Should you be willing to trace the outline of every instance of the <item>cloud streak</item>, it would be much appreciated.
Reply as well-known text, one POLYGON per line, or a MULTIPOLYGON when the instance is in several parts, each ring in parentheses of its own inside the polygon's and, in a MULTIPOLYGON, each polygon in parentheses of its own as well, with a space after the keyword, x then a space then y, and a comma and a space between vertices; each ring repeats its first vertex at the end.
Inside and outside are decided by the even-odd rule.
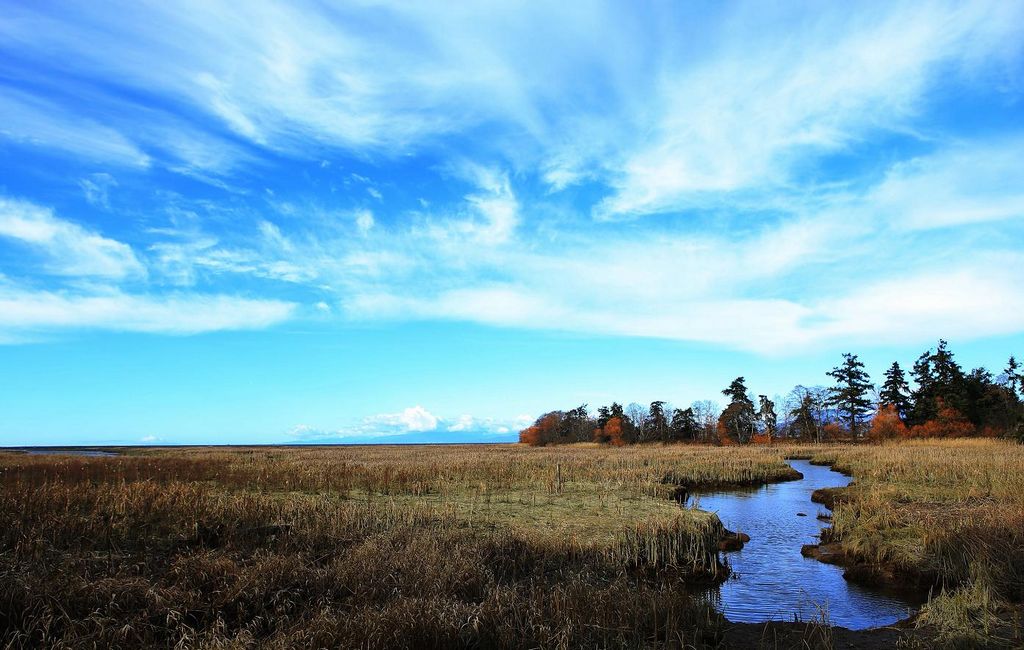
POLYGON ((214 331, 264 328, 283 322, 294 315, 297 305, 289 301, 243 297, 225 294, 129 292, 124 286, 143 283, 150 277, 148 267, 130 246, 57 216, 52 210, 26 201, 0 197, 0 239, 32 250, 42 261, 29 265, 28 278, 36 280, 39 272, 59 277, 60 284, 48 289, 35 288, 0 274, 0 340, 11 342, 32 339, 35 334, 71 329, 96 329, 183 335, 214 331))
POLYGON ((289 302, 247 298, 225 295, 175 294, 158 296, 125 294, 117 291, 97 294, 74 295, 45 291, 29 291, 3 287, 0 291, 0 333, 28 335, 35 333, 51 333, 67 328, 100 329, 117 331, 185 335, 216 331, 265 328, 285 321, 295 313, 296 305, 289 302))
POLYGON ((1020 219, 1024 214, 1024 137, 1013 109, 1023 99, 1024 6, 1002 2, 791 6, 654 7, 641 12, 598 1, 552 6, 377 3, 328 9, 318 4, 253 2, 243 16, 224 3, 192 2, 181 5, 15 7, 0 25, 1 51, 12 54, 0 105, 2 138, 17 149, 63 155, 90 167, 76 174, 92 213, 75 222, 29 202, 0 202, 0 238, 29 252, 4 271, 23 279, 24 327, 106 327, 150 331, 207 331, 171 311, 195 302, 214 329, 268 325, 301 316, 300 302, 316 305, 315 318, 466 321, 497 326, 696 341, 770 354, 846 341, 920 341, 950 332, 979 336, 1018 331, 1020 219), (120 224, 110 219, 112 175, 93 167, 116 169, 120 224), (188 217, 164 223, 174 201, 188 217), (969 120, 977 105, 986 106, 984 124, 969 120))
POLYGON ((44 258, 44 270, 55 275, 101 277, 115 280, 145 275, 145 269, 130 247, 118 241, 108 238, 72 222, 56 217, 51 210, 23 201, 13 200, 0 197, 0 236, 38 251, 44 258))

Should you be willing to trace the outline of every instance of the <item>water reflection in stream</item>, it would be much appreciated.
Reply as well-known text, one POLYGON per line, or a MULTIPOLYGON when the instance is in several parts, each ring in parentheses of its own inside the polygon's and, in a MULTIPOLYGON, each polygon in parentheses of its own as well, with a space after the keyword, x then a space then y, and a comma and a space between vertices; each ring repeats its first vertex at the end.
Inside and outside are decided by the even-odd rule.
POLYGON ((841 568, 803 557, 800 548, 805 544, 817 543, 820 529, 828 524, 815 519, 819 513, 828 513, 827 509, 811 502, 811 493, 818 488, 846 486, 851 479, 826 467, 795 460, 789 463, 805 476, 802 480, 773 484, 759 488, 693 495, 689 504, 717 514, 729 530, 747 533, 751 538, 742 551, 727 554, 730 565, 736 575, 718 588, 716 604, 732 622, 814 620, 825 610, 832 624, 854 629, 864 629, 890 624, 905 618, 913 611, 914 605, 900 597, 848 583, 843 577, 841 568))

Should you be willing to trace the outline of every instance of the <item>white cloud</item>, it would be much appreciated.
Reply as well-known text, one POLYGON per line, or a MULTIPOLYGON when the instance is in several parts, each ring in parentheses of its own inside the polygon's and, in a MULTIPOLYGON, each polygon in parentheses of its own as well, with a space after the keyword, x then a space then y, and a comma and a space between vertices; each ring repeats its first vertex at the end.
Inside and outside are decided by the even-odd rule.
MULTIPOLYGON (((1000 330, 985 313, 1018 323, 1004 307, 1018 305, 1012 287, 995 280, 985 292, 968 288, 1018 260, 996 262, 997 240, 967 249, 952 228, 969 223, 1005 228, 1023 212, 1021 138, 952 144, 940 126, 917 129, 941 78, 955 91, 979 87, 1020 101, 1005 67, 1019 64, 1024 32, 1024 4, 1003 2, 887 4, 864 7, 726 6, 659 13, 597 3, 457 5, 377 4, 324 11, 318 6, 254 2, 243 21, 227 4, 196 2, 182 6, 130 6, 104 14, 70 6, 50 18, 28 6, 12 8, 16 19, 0 23, 0 32, 26 59, 61 60, 71 74, 141 88, 212 117, 253 147, 234 147, 200 131, 154 128, 134 113, 113 126, 19 91, 0 101, 15 120, 6 137, 127 164, 147 165, 147 155, 165 155, 190 171, 233 172, 250 149, 268 148, 326 163, 333 147, 349 148, 365 169, 431 150, 446 178, 471 185, 452 206, 441 191, 410 213, 332 207, 332 223, 281 190, 280 219, 155 241, 146 257, 158 279, 186 286, 232 274, 299 283, 326 293, 353 318, 459 319, 496 325, 702 341, 767 352, 847 339, 931 338, 939 325, 956 332, 1000 330), (819 168, 821 157, 848 154, 895 136, 931 153, 850 178, 819 168), (616 220, 658 212, 673 213, 640 225, 616 220), (380 37, 401 24, 403 40, 380 37), (866 190, 868 173, 885 177, 866 190)), ((6 235, 46 250, 52 266, 114 278, 139 274, 139 263, 129 247, 71 223, 44 244, 34 240, 45 224, 20 221, 6 235)), ((349 170, 339 154, 336 175, 359 203, 380 197, 373 180, 349 170)), ((397 413, 376 425, 406 426, 397 413)))
POLYGON ((897 228, 926 229, 1024 217, 1024 137, 1017 135, 997 141, 955 145, 931 155, 923 156, 895 165, 880 185, 872 190, 866 198, 867 208, 883 215, 897 228))
MULTIPOLYGON (((1024 34, 1024 5, 996 1, 964 3, 935 2, 862 6, 733 6, 641 11, 590 1, 525 7, 515 2, 476 6, 385 2, 328 10, 316 4, 252 2, 243 21, 229 4, 191 1, 183 5, 129 5, 103 13, 69 4, 56 13, 27 6, 11 8, 0 33, 22 58, 50 63, 59 59, 62 71, 146 90, 201 110, 256 146, 284 150, 324 162, 324 145, 400 156, 435 144, 446 135, 470 136, 517 170, 534 169, 555 191, 589 178, 610 182, 612 193, 594 212, 601 217, 631 216, 707 203, 720 193, 787 186, 797 163, 843 149, 880 130, 907 132, 937 79, 952 77, 969 84, 1019 60, 1024 34), (404 38, 392 38, 398 24, 404 38)), ((147 146, 186 160, 188 166, 224 174, 247 152, 225 140, 180 124, 154 131, 152 113, 127 111, 125 132, 138 133, 147 146)), ((36 139, 83 152, 91 148, 123 158, 144 159, 123 136, 97 132, 93 123, 60 127, 36 139)), ((499 191, 473 197, 489 226, 480 236, 501 241, 514 226, 515 204, 499 191)), ((69 113, 60 107, 31 108, 38 100, 22 91, 7 95, 12 118, 69 113)), ((8 137, 46 129, 18 127, 8 137)))
MULTIPOLYGON (((148 248, 153 269, 172 283, 183 286, 195 285, 201 277, 222 274, 251 275, 255 277, 291 283, 303 283, 313 281, 320 273, 309 249, 303 248, 301 254, 297 244, 283 234, 278 226, 263 219, 256 224, 257 238, 251 235, 247 245, 228 246, 217 238, 202 232, 174 232, 175 238, 154 243, 148 248)), ((233 239, 241 239, 238 232, 233 239)))
POLYGON ((247 150, 224 138, 195 127, 190 123, 167 115, 144 113, 134 120, 139 122, 137 138, 146 145, 149 150, 162 153, 163 162, 168 169, 225 190, 240 193, 246 191, 234 187, 222 179, 247 163, 252 163, 256 160, 247 150))
POLYGON ((91 119, 82 117, 56 104, 4 86, 0 96, 0 137, 25 145, 37 146, 66 152, 80 158, 131 167, 148 167, 152 159, 119 131, 91 119))
POLYGON ((400 413, 376 415, 370 421, 375 424, 387 426, 399 425, 407 432, 434 431, 438 425, 438 418, 422 407, 418 405, 404 409, 400 413))
POLYGON ((366 209, 362 209, 355 212, 355 223, 360 233, 365 234, 369 232, 375 225, 375 220, 372 212, 366 209))
MULTIPOLYGON (((706 342, 771 354, 785 354, 859 337, 869 344, 873 341, 922 342, 941 336, 976 337, 1022 330, 1024 323, 1015 314, 1023 279, 1010 270, 1024 267, 1019 256, 977 249, 971 259, 959 255, 923 256, 908 254, 917 244, 913 233, 891 233, 886 213, 875 215, 876 205, 843 195, 820 203, 820 216, 785 220, 773 226, 738 235, 632 234, 572 236, 561 233, 557 244, 462 250, 455 260, 444 250, 405 256, 409 268, 397 273, 385 266, 368 282, 350 279, 344 305, 349 316, 364 319, 449 319, 520 328, 549 329, 706 342), (971 283, 981 288, 987 275, 995 278, 986 289, 970 290, 971 283), (887 296, 883 310, 874 296, 887 296)), ((408 250, 409 243, 401 237, 392 242, 398 250, 408 250)))
POLYGON ((465 198, 475 209, 483 220, 482 224, 466 222, 466 228, 475 238, 486 244, 504 243, 510 239, 519 221, 519 205, 513 193, 507 176, 497 176, 490 171, 481 173, 477 179, 483 192, 469 195, 465 198))
POLYGON ((428 222, 425 232, 435 245, 445 247, 448 251, 460 254, 464 248, 481 245, 489 247, 502 245, 513 239, 520 221, 519 204, 511 185, 508 174, 498 169, 468 163, 464 163, 453 170, 455 176, 472 184, 478 190, 463 197, 465 206, 454 214, 443 213, 440 218, 433 217, 428 222))
POLYGON ((46 260, 42 270, 46 273, 69 276, 86 276, 116 279, 145 275, 145 269, 128 245, 101 235, 72 222, 56 217, 52 210, 28 202, 0 197, 0 236, 15 240, 42 253, 46 260))
POLYGON ((853 10, 818 13, 815 21, 792 20, 781 43, 777 31, 763 29, 766 17, 761 9, 739 12, 712 58, 695 66, 666 70, 651 100, 655 117, 635 147, 620 143, 616 149, 621 155, 608 165, 615 190, 595 211, 601 217, 644 214, 705 203, 712 194, 752 189, 778 190, 791 182, 790 171, 797 163, 806 166, 814 157, 841 149, 878 130, 907 131, 931 84, 981 60, 991 63, 993 58, 1019 47, 1022 32, 1022 7, 1004 3, 940 4, 893 5, 888 12, 853 10))
POLYGON ((25 333, 76 328, 171 334, 192 334, 223 330, 260 329, 280 323, 291 317, 296 307, 293 303, 213 294, 132 295, 113 290, 104 293, 82 294, 48 291, 32 291, 3 286, 0 290, 0 333, 25 333))
POLYGON ((111 175, 107 173, 94 173, 88 177, 79 180, 79 185, 82 189, 86 199, 90 204, 109 209, 109 196, 110 190, 118 185, 116 179, 111 175))
POLYGON ((287 434, 294 438, 311 441, 340 440, 371 440, 407 436, 411 434, 450 433, 468 434, 485 439, 492 439, 496 436, 507 436, 511 431, 520 429, 534 419, 524 415, 512 422, 499 421, 492 418, 480 418, 465 414, 453 419, 445 419, 434 415, 421 406, 414 406, 397 413, 382 414, 365 417, 353 424, 335 429, 326 429, 304 424, 293 427, 287 434))
POLYGON ((583 300, 573 302, 578 293, 570 288, 547 292, 537 288, 463 289, 423 298, 374 296, 368 303, 354 306, 366 309, 365 316, 464 320, 511 327, 563 330, 705 342, 772 355, 783 356, 839 342, 871 344, 886 343, 917 343, 945 336, 969 339, 1024 330, 1024 299, 1018 287, 1024 286, 1024 275, 1013 273, 1003 280, 995 276, 1011 264, 1024 268, 1024 260, 1018 256, 978 266, 968 264, 942 271, 910 275, 900 280, 880 281, 839 297, 806 302, 772 299, 700 299, 658 303, 640 301, 625 303, 588 294, 583 300))
POLYGON ((473 429, 477 426, 474 418, 470 415, 465 414, 457 418, 455 422, 447 426, 447 431, 464 431, 473 429))
POLYGON ((279 227, 270 221, 263 220, 258 223, 259 231, 268 244, 285 252, 291 252, 294 248, 292 242, 286 237, 282 233, 279 227))
POLYGON ((877 282, 844 296, 822 300, 815 308, 816 321, 808 326, 810 337, 832 340, 857 341, 865 344, 914 342, 942 338, 972 339, 1021 331, 1024 327, 1024 254, 985 255, 971 262, 963 262, 956 267, 877 282))

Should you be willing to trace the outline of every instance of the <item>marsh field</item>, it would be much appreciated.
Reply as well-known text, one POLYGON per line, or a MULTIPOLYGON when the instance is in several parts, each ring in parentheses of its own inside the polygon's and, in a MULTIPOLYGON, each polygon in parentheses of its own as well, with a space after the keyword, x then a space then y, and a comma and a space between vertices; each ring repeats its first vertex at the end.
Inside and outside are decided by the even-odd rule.
MULTIPOLYGON (((121 449, 116 457, 0 452, 0 645, 5 648, 82 647, 635 648, 1021 647, 1024 592, 1024 446, 998 440, 970 439, 867 445, 797 445, 722 447, 675 444, 617 448, 588 444, 540 448, 515 445, 121 449), (799 479, 787 458, 828 465, 854 478, 851 486, 817 492, 814 500, 831 507, 831 520, 822 520, 821 546, 803 549, 804 554, 841 566, 850 582, 915 591, 926 602, 904 621, 878 629, 851 631, 830 625, 827 607, 805 620, 765 623, 729 622, 711 595, 726 580, 743 531, 728 531, 716 514, 699 509, 699 493, 799 479)), ((801 552, 797 542, 778 553, 801 552)))

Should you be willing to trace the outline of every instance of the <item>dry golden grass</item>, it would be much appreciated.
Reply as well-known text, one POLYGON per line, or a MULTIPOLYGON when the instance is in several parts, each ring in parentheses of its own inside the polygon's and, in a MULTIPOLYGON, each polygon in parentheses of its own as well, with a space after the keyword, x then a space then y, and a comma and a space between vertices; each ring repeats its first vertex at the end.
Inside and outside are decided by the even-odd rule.
MULTIPOLYGON (((987 440, 950 440, 837 449, 818 455, 816 459, 834 462, 834 467, 853 474, 856 483, 846 490, 849 500, 838 505, 833 514, 834 535, 852 552, 870 559, 895 563, 906 570, 931 574, 952 584, 970 579, 972 560, 995 559, 1011 550, 1024 548, 1024 447, 1011 443, 987 440)), ((1005 564, 1007 586, 1017 598, 1024 596, 1019 590, 1024 584, 1024 565, 1005 564)))
POLYGON ((617 449, 588 445, 536 449, 518 445, 467 446, 238 448, 234 449, 187 448, 171 450, 138 450, 124 457, 16 456, 0 465, 0 484, 19 481, 58 482, 186 481, 227 490, 279 494, 291 498, 303 494, 331 495, 336 498, 370 502, 383 501, 400 506, 428 506, 438 511, 455 513, 470 521, 506 525, 527 533, 589 544, 613 542, 621 531, 640 523, 673 523, 682 518, 702 520, 702 515, 682 512, 668 498, 675 485, 699 486, 757 484, 793 476, 780 451, 757 448, 738 448, 726 454, 715 448, 691 446, 657 446, 617 449))
POLYGON ((645 446, 614 448, 585 445, 535 449, 516 445, 476 446, 137 449, 118 457, 0 455, 0 645, 15 647, 155 646, 164 647, 453 647, 699 647, 720 641, 721 619, 705 602, 680 586, 723 578, 717 552, 722 526, 714 515, 679 507, 669 498, 677 488, 756 484, 793 477, 784 457, 812 457, 854 474, 856 483, 834 514, 835 535, 853 554, 957 587, 922 619, 954 640, 958 623, 977 613, 954 600, 956 593, 990 593, 993 605, 1021 600, 1024 448, 992 441, 960 441, 882 446, 753 447, 645 446))
POLYGON ((716 546, 724 530, 715 515, 681 508, 667 498, 676 484, 765 482, 790 474, 779 453, 753 449, 727 456, 705 448, 661 447, 613 450, 590 446, 544 450, 509 445, 489 447, 402 447, 138 450, 121 457, 0 455, 0 517, 9 524, 0 533, 0 640, 11 647, 114 646, 224 646, 451 647, 699 646, 717 633, 719 617, 701 600, 681 589, 681 582, 723 579, 716 546))
POLYGON ((1004 441, 977 439, 960 439, 832 449, 815 455, 817 460, 835 463, 834 467, 853 474, 855 480, 833 512, 833 536, 848 552, 863 561, 878 563, 934 589, 935 598, 924 609, 919 622, 936 630, 943 645, 1012 645, 1024 642, 1019 624, 1006 622, 1019 614, 1019 605, 1024 599, 1024 446, 1004 441))

